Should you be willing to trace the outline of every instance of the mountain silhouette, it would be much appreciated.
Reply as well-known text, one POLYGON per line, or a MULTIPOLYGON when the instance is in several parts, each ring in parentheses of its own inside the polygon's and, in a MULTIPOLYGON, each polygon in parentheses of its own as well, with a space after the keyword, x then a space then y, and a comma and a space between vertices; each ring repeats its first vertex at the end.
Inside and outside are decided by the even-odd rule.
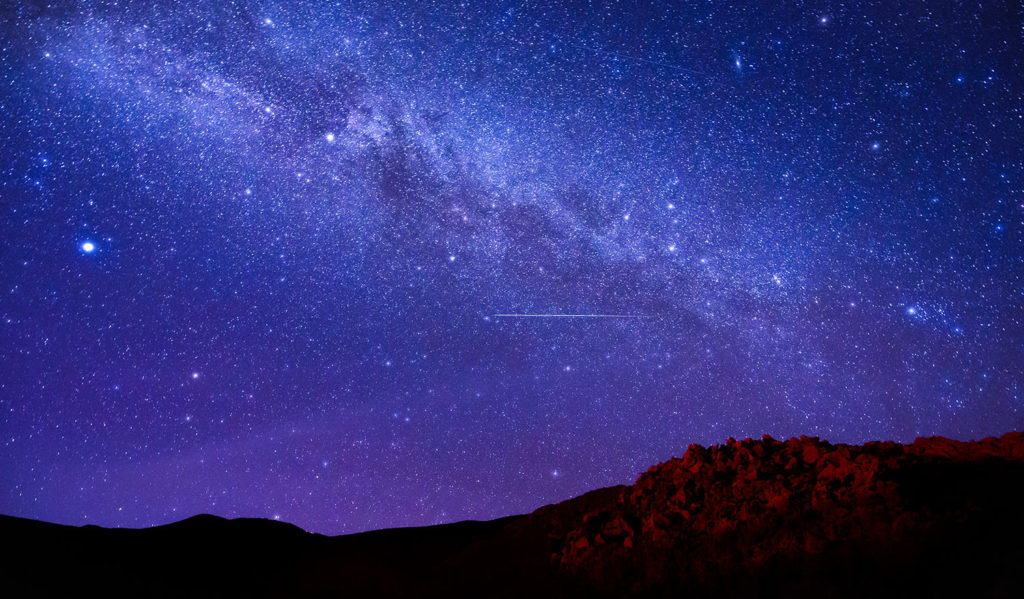
POLYGON ((519 516, 432 526, 383 530, 333 537, 308 533, 290 524, 262 519, 225 519, 205 514, 146 530, 66 526, 0 515, 0 593, 7 597, 68 595, 189 597, 485 596, 489 597, 660 596, 709 597, 1018 597, 1024 586, 1024 432, 969 443, 930 436, 905 445, 890 442, 844 445, 807 437, 734 441, 706 448, 692 444, 683 456, 652 467, 632 485, 605 488, 519 516))

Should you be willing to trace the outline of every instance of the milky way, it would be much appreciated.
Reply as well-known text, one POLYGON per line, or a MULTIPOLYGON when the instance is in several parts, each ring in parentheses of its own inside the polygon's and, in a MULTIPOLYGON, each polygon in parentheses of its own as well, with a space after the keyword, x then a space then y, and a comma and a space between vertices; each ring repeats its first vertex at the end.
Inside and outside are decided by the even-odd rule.
POLYGON ((630 482, 649 465, 726 437, 814 435, 847 442, 941 434, 968 440, 1024 427, 1024 53, 1020 34, 1024 13, 1018 2, 700 3, 274 3, 199 0, 188 2, 6 2, 0 10, 0 202, 4 217, 0 271, 0 512, 64 523, 147 527, 201 513, 280 518, 324 534, 520 513, 601 486, 630 482), (512 318, 509 314, 617 315, 637 318, 512 318))

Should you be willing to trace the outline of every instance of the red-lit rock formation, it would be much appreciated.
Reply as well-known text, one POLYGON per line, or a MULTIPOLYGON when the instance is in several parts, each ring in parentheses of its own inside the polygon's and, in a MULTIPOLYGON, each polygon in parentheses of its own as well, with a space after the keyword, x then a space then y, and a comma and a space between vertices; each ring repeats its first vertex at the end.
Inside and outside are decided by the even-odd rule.
MULTIPOLYGON (((681 586, 728 585, 729 577, 757 575, 777 568, 815 562, 819 555, 830 561, 849 558, 885 562, 901 551, 928 554, 926 542, 947 540, 946 533, 971 536, 959 528, 968 522, 987 526, 990 508, 1006 508, 1006 491, 1020 489, 1024 453, 1024 432, 973 442, 960 442, 938 437, 919 439, 910 445, 873 442, 862 446, 834 445, 808 436, 781 442, 771 439, 736 441, 708 448, 692 444, 684 456, 653 467, 608 505, 588 512, 577 527, 569 531, 552 558, 556 566, 602 588, 636 592, 681 586)), ((1018 495, 1008 499, 1024 505, 1024 499, 1018 495)))

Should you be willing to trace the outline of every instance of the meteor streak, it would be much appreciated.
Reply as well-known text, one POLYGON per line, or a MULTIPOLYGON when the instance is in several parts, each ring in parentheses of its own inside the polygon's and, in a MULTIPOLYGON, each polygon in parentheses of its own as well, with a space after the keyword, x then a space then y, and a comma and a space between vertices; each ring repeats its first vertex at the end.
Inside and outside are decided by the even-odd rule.
POLYGON ((551 313, 549 314, 495 314, 494 318, 608 318, 631 319, 637 319, 648 318, 648 316, 636 315, 610 314, 573 314, 551 313))

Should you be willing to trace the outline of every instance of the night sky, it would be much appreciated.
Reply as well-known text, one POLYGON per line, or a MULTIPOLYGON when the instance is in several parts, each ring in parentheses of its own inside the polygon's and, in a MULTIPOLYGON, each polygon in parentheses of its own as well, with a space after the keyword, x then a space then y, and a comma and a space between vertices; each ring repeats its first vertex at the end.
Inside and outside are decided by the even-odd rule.
POLYGON ((502 2, 194 2, 4 2, 0 10, 0 474, 0 513, 66 523, 148 527, 200 513, 277 518, 329 534, 517 514, 602 486, 631 482, 650 465, 729 437, 815 435, 843 443, 938 434, 969 440, 1024 427, 1024 10, 1018 2, 766 2, 608 3, 502 2))

